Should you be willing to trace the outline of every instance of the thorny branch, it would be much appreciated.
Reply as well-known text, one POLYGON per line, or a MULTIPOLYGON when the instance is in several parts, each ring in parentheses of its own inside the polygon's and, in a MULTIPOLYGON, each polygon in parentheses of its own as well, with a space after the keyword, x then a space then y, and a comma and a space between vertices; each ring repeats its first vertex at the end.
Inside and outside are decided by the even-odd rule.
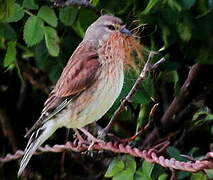
MULTIPOLYGON (((71 151, 80 152, 87 151, 89 146, 91 150, 98 150, 98 151, 102 150, 111 151, 115 153, 122 153, 131 155, 137 157, 142 158, 149 162, 153 163, 157 163, 164 167, 168 168, 172 168, 177 170, 181 170, 191 172, 195 172, 200 171, 204 169, 212 169, 213 167, 212 152, 208 153, 206 158, 202 160, 198 160, 185 162, 181 162, 174 159, 175 158, 168 159, 164 157, 159 155, 169 144, 169 142, 167 141, 163 142, 148 150, 140 150, 139 148, 131 147, 131 146, 120 143, 114 142, 116 143, 108 142, 99 142, 95 143, 91 148, 90 143, 86 141, 82 143, 83 142, 77 142, 73 143, 68 141, 66 144, 62 145, 55 145, 51 147, 51 146, 47 145, 43 147, 40 147, 38 151, 34 154, 39 154, 47 152, 53 152, 57 153, 67 151, 71 151)), ((2 158, 0 158, 0 162, 1 164, 14 160, 21 158, 23 156, 24 152, 20 150, 19 150, 14 154, 9 154, 2 158)))

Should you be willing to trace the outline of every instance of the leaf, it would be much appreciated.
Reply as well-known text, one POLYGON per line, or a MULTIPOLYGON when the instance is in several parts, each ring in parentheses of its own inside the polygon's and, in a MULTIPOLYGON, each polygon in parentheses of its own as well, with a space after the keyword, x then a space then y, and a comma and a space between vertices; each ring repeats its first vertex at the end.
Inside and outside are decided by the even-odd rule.
POLYGON ((25 41, 28 46, 32 46, 39 43, 43 38, 44 34, 44 25, 43 21, 38 17, 36 16, 32 16, 30 17, 29 17, 25 24, 24 29, 24 39, 25 41))
POLYGON ((178 81, 179 83, 179 78, 178 74, 176 70, 172 71, 165 71, 160 73, 160 76, 163 81, 165 84, 168 83, 173 83, 174 85, 174 87, 175 93, 173 94, 178 95, 180 89, 179 85, 178 81))
POLYGON ((162 37, 164 42, 164 46, 167 47, 169 46, 169 38, 168 38, 171 32, 170 31, 168 27, 166 26, 165 25, 162 29, 162 37))
POLYGON ((9 23, 10 22, 16 22, 22 19, 24 15, 24 10, 23 9, 19 4, 15 3, 14 7, 14 11, 12 15, 5 19, 5 21, 9 23))
POLYGON ((143 161, 142 168, 142 173, 143 173, 147 175, 147 177, 151 178, 151 176, 154 166, 154 164, 146 161, 143 161))
POLYGON ((8 40, 15 40, 17 39, 17 35, 13 28, 12 27, 12 26, 6 23, 1 23, 0 21, 0 37, 2 37, 8 40))
POLYGON ((116 158, 116 159, 113 160, 110 164, 108 168, 106 174, 105 172, 105 177, 112 177, 124 169, 125 165, 124 167, 124 163, 123 161, 116 158))
POLYGON ((146 161, 143 161, 141 166, 138 170, 136 174, 137 179, 152 180, 152 177, 151 176, 154 168, 154 164, 150 163, 146 161))
POLYGON ((182 40, 187 42, 188 41, 190 40, 192 35, 191 32, 191 31, 188 25, 183 23, 178 23, 177 26, 178 31, 180 36, 182 40))
POLYGON ((150 0, 146 7, 142 12, 143 15, 149 14, 152 9, 157 6, 160 2, 159 0, 150 0))
POLYGON ((168 178, 168 174, 165 173, 161 174, 158 178, 158 180, 167 180, 168 178))
MULTIPOLYGON (((151 101, 150 96, 150 94, 154 91, 151 91, 147 92, 148 86, 147 84, 147 90, 145 86, 144 88, 144 85, 141 85, 137 92, 136 93, 133 97, 132 100, 134 103, 143 104, 147 104, 151 101)), ((133 86, 135 82, 135 81, 138 77, 138 75, 134 74, 134 75, 129 73, 125 75, 125 83, 121 93, 119 97, 121 98, 125 97, 133 86)))
POLYGON ((175 10, 180 11, 182 10, 182 8, 179 3, 175 0, 166 0, 168 4, 171 8, 175 10))
POLYGON ((174 83, 175 86, 176 84, 179 80, 178 74, 177 71, 173 70, 175 71, 166 71, 161 73, 162 78, 161 76, 161 78, 166 82, 174 83))
POLYGON ((201 125, 207 122, 208 121, 212 121, 213 119, 213 114, 212 114, 208 111, 211 111, 206 107, 207 108, 203 107, 205 108, 201 109, 194 114, 192 119, 195 123, 195 125, 201 125))
POLYGON ((11 66, 9 65, 13 64, 16 59, 16 42, 12 41, 11 41, 6 45, 8 45, 6 53, 4 60, 4 62, 3 66, 6 67, 11 66))
POLYGON ((59 54, 59 38, 57 34, 56 30, 50 27, 46 26, 44 30, 45 36, 45 40, 46 46, 50 55, 54 56, 58 56, 59 54))
POLYGON ((178 151, 179 150, 174 147, 169 147, 168 146, 167 151, 170 157, 174 158, 179 161, 184 161, 185 163, 186 159, 184 157, 180 156, 180 152, 178 151))
POLYGON ((187 9, 189 9, 195 4, 196 0, 179 0, 183 7, 187 9))
POLYGON ((91 13, 91 10, 87 9, 81 9, 78 17, 78 22, 79 20, 80 25, 84 32, 87 30, 87 29, 91 24, 92 23, 97 19, 97 16, 93 13, 91 13), (86 17, 88 18, 85 18, 86 17))
POLYGON ((128 169, 133 172, 133 175, 135 173, 136 169, 136 162, 134 158, 131 156, 127 155, 123 157, 125 159, 124 164, 125 162, 125 169, 128 169))
POLYGON ((92 0, 91 3, 91 5, 96 6, 97 6, 97 5, 99 2, 99 0, 92 0))
POLYGON ((213 179, 213 169, 205 169, 206 174, 207 174, 209 179, 213 179))
POLYGON ((7 18, 13 14, 14 8, 15 0, 0 0, 0 20, 3 20, 7 18))
POLYGON ((152 178, 148 177, 146 174, 141 171, 136 171, 135 175, 134 180, 152 180, 152 178))
POLYGON ((30 9, 35 10, 39 8, 39 6, 33 1, 35 0, 24 0, 23 3, 23 7, 27 9, 30 9))
POLYGON ((54 10, 47 6, 42 6, 39 10, 38 15, 36 15, 45 21, 45 22, 54 27, 58 26, 57 25, 57 18, 55 13, 54 10))
POLYGON ((66 7, 64 8, 60 8, 59 13, 59 18, 62 23, 68 26, 72 25, 74 23, 77 16, 78 8, 74 7, 66 7))
POLYGON ((84 36, 84 31, 80 24, 79 20, 77 20, 72 26, 73 29, 79 37, 83 38, 84 36))
POLYGON ((117 174, 114 176, 113 176, 112 180, 133 180, 134 178, 134 174, 131 170, 127 169, 127 170, 122 171, 117 174))
POLYGON ((190 180, 207 180, 207 177, 204 173, 200 172, 199 173, 195 173, 191 175, 190 180))

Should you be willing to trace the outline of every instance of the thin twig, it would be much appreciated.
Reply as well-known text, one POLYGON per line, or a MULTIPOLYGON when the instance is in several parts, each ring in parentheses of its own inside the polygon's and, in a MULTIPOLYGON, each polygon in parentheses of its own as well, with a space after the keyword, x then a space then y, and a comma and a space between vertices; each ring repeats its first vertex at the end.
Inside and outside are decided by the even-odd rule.
POLYGON ((157 62, 153 65, 150 64, 150 62, 152 58, 155 53, 156 52, 151 52, 149 55, 149 57, 144 67, 135 83, 132 88, 129 92, 127 96, 123 99, 120 105, 111 118, 109 123, 108 124, 104 129, 99 132, 99 136, 101 136, 102 133, 106 134, 112 127, 112 122, 116 119, 118 118, 119 114, 125 110, 125 106, 129 103, 127 102, 131 102, 132 97, 133 97, 139 88, 141 84, 147 77, 149 72, 150 72, 154 70, 161 64, 165 62, 165 58, 162 58, 157 62))

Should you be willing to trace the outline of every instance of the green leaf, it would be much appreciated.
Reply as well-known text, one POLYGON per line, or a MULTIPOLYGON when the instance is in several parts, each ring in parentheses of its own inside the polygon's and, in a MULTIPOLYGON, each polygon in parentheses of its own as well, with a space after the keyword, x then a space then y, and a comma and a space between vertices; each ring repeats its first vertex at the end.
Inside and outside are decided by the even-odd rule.
POLYGON ((83 28, 81 26, 79 20, 77 20, 72 26, 73 29, 79 37, 83 38, 84 37, 84 33, 85 33, 83 28))
POLYGON ((0 0, 0 20, 3 20, 7 18, 13 14, 14 8, 15 0, 0 0))
POLYGON ((158 178, 158 180, 167 180, 168 178, 168 174, 165 173, 161 174, 158 178))
POLYGON ((12 26, 6 23, 1 23, 0 21, 0 37, 2 37, 8 40, 15 40, 17 39, 17 35, 13 28, 12 27, 12 26))
POLYGON ((99 0, 92 0, 91 3, 91 5, 96 6, 97 6, 97 5, 99 2, 99 0))
POLYGON ((79 22, 81 27, 84 31, 84 33, 91 24, 92 23, 97 19, 97 16, 93 13, 91 13, 91 10, 87 9, 81 9, 79 14, 78 19, 79 22), (85 18, 86 17, 88 18, 85 18))
POLYGON ((162 37, 164 42, 164 46, 167 47, 169 46, 169 38, 168 38, 170 34, 171 33, 169 28, 166 26, 165 25, 162 29, 162 37))
POLYGON ((116 158, 116 159, 113 160, 110 164, 108 168, 106 174, 105 172, 105 177, 112 177, 124 169, 125 165, 124 167, 124 163, 123 161, 116 158))
POLYGON ((161 3, 160 2, 159 0, 150 0, 146 7, 142 12, 143 15, 149 14, 151 10, 155 7, 157 7, 157 5, 161 3))
POLYGON ((23 9, 19 4, 15 3, 14 7, 14 11, 12 15, 5 19, 5 21, 9 23, 10 22, 16 22, 22 19, 24 15, 24 10, 23 9))
POLYGON ((57 25, 57 18, 55 13, 54 10, 47 6, 42 6, 39 10, 38 15, 36 15, 45 21, 45 22, 54 27, 58 26, 57 25))
POLYGON ((183 8, 189 9, 195 4, 196 0, 179 0, 182 5, 183 6, 185 7, 183 8))
POLYGON ((178 74, 176 70, 172 71, 167 71, 161 72, 159 77, 162 79, 165 84, 168 83, 173 83, 174 85, 175 95, 178 95, 179 91, 179 85, 178 81, 179 83, 179 78, 178 74))
POLYGON ((213 179, 213 169, 205 169, 206 174, 207 174, 209 179, 213 179))
POLYGON ((200 172, 198 173, 193 173, 191 177, 190 176, 190 180, 207 180, 207 177, 204 173, 200 172))
POLYGON ((7 67, 14 63, 14 62, 16 59, 16 42, 12 41, 11 41, 6 45, 8 45, 6 53, 4 60, 4 67, 7 67))
POLYGON ((61 73, 65 64, 64 59, 60 57, 52 57, 48 52, 48 50, 45 43, 45 40, 42 40, 35 48, 35 58, 36 66, 43 71, 47 73, 50 80, 51 80, 52 84, 55 84, 60 76, 61 73))
POLYGON ((27 9, 30 9, 35 10, 39 8, 39 6, 33 1, 35 0, 24 0, 23 3, 23 7, 27 9))
POLYGON ((46 28, 45 26, 45 40, 46 46, 50 55, 54 56, 58 56, 59 54, 59 38, 55 29, 52 28, 47 26, 46 28))
POLYGON ((25 41, 28 46, 32 46, 39 43, 43 38, 44 34, 44 25, 43 21, 38 17, 36 16, 32 16, 30 17, 29 17, 25 24, 24 29, 24 39, 25 41))
POLYGON ((179 3, 175 0, 166 0, 168 4, 171 8, 175 10, 180 11, 182 10, 182 8, 179 3))
POLYGON ((74 23, 77 16, 78 10, 78 8, 74 7, 67 7, 63 8, 60 8, 59 13, 59 18, 62 23, 68 26, 72 25, 74 23))
POLYGON ((188 41, 190 40, 192 35, 191 32, 191 31, 188 25, 183 23, 178 23, 177 26, 179 34, 182 40, 187 42, 188 41))
POLYGON ((136 171, 135 175, 134 180, 152 180, 152 178, 148 177, 146 174, 141 171, 136 171))
MULTIPOLYGON (((152 85, 147 82, 146 88, 144 85, 140 86, 139 90, 136 93, 133 97, 132 100, 134 103, 143 104, 147 104, 151 101, 150 96, 152 96, 153 90, 151 91, 147 90, 149 89, 148 87, 152 88, 151 87, 151 86, 153 87, 152 85)), ((134 74, 134 75, 129 73, 125 75, 125 81, 124 88, 123 88, 121 93, 119 97, 121 98, 125 97, 133 86, 133 83, 134 85, 136 78, 137 80, 138 75, 134 74)), ((150 80, 149 78, 148 82, 150 80)), ((151 84, 151 81, 150 82, 151 84)))
POLYGON ((151 176, 154 166, 154 164, 146 161, 143 161, 142 168, 142 173, 146 174, 150 179, 151 177, 151 176))
POLYGON ((192 119, 195 123, 195 125, 201 125, 208 121, 212 121, 213 119, 213 114, 211 114, 209 109, 206 107, 205 107, 201 109, 194 114, 192 119))
POLYGON ((152 177, 151 176, 153 171, 154 165, 154 164, 144 161, 143 160, 142 165, 138 170, 136 174, 137 179, 150 180, 152 180, 152 177))
POLYGON ((124 155, 125 162, 124 160, 125 164, 125 169, 128 169, 132 171, 133 173, 134 174, 136 170, 136 162, 134 158, 132 156, 126 155, 125 157, 124 155))
POLYGON ((185 163, 186 159, 184 157, 180 156, 180 154, 179 150, 174 147, 169 147, 168 146, 167 151, 170 156, 170 157, 174 158, 179 161, 184 161, 185 163))
POLYGON ((122 171, 117 174, 114 176, 113 176, 112 180, 133 180, 134 178, 134 174, 131 170, 127 169, 127 170, 122 171))

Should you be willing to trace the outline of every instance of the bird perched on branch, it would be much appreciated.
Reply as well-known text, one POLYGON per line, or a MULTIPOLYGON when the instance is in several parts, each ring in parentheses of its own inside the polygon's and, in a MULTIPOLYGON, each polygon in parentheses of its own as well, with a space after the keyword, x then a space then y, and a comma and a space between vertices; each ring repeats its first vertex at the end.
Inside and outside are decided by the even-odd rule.
POLYGON ((109 109, 119 95, 123 86, 124 76, 124 68, 128 66, 135 67, 133 59, 130 52, 134 49, 139 50, 139 44, 133 37, 130 32, 119 18, 107 15, 103 15, 97 19, 94 23, 89 26, 86 32, 83 40, 79 45, 70 58, 59 79, 55 87, 44 104, 44 107, 40 117, 34 125, 25 136, 30 137, 24 153, 18 173, 19 176, 25 168, 34 152, 59 128, 64 127, 75 129, 81 128, 91 123, 100 119, 109 109))

